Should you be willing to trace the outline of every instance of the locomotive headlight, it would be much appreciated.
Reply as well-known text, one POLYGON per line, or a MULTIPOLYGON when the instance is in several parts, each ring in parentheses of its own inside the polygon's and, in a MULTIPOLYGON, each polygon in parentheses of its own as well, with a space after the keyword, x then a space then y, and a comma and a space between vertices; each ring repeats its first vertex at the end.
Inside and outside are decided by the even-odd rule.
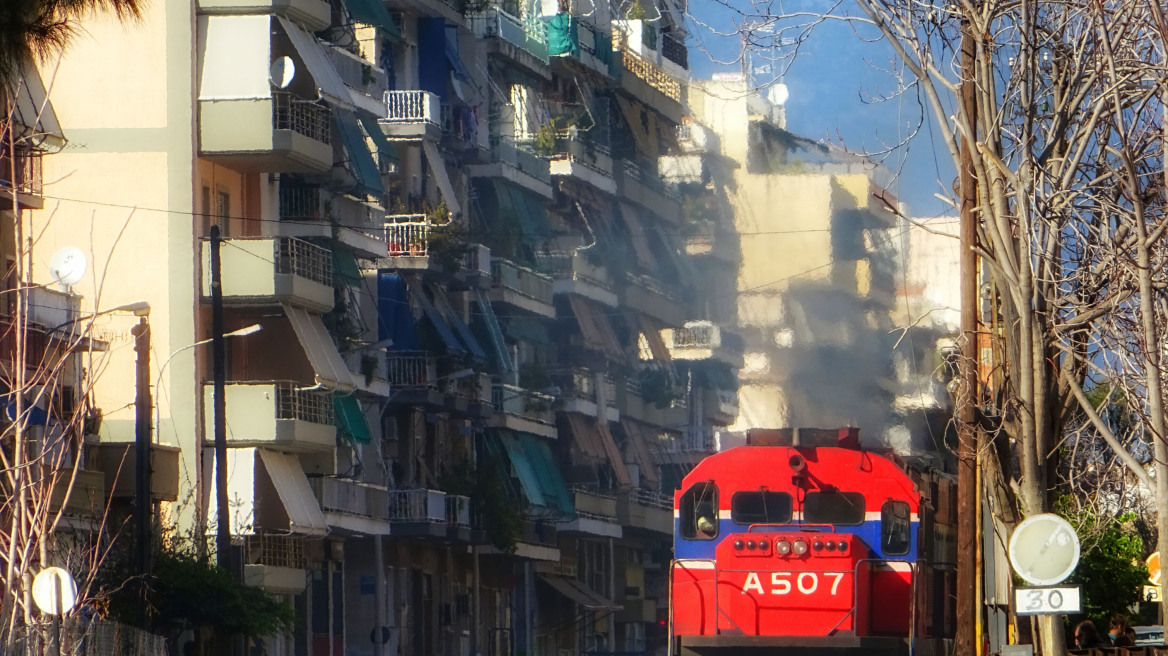
POLYGON ((805 555, 808 551, 808 545, 806 541, 799 539, 801 540, 796 540, 793 544, 793 553, 798 556, 805 555))
POLYGON ((748 550, 754 551, 757 547, 755 540, 748 540, 746 544, 747 551, 748 550))
POLYGON ((812 548, 816 551, 821 551, 824 546, 823 542, 819 540, 815 540, 812 544, 812 548))
POLYGON ((830 552, 835 550, 837 545, 834 541, 828 540, 825 545, 826 549, 830 552))
POLYGON ((842 552, 847 550, 847 542, 841 539, 838 543, 838 549, 842 552))
POLYGON ((759 550, 764 551, 769 550, 769 541, 765 539, 759 540, 758 545, 759 550))
POLYGON ((744 547, 744 542, 741 540, 736 540, 734 543, 734 548, 737 550, 742 550, 744 547))
POLYGON ((786 540, 780 540, 776 542, 775 548, 776 552, 781 556, 785 556, 791 553, 792 547, 791 543, 786 540))

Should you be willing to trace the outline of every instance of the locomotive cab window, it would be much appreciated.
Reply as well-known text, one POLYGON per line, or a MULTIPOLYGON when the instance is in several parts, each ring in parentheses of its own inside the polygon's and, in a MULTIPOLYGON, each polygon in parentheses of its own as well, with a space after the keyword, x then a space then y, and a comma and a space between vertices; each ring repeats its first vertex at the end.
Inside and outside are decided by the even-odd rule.
POLYGON ((847 525, 857 525, 862 524, 865 518, 865 505, 863 495, 859 493, 832 491, 820 491, 816 492, 807 492, 803 502, 803 516, 804 522, 814 524, 847 525))
POLYGON ((763 490, 757 491, 741 491, 733 494, 731 500, 731 519, 737 524, 743 525, 760 524, 785 524, 790 522, 792 517, 792 500, 790 495, 786 493, 763 490))
POLYGON ((885 555, 906 555, 910 548, 910 532, 911 522, 909 505, 902 501, 889 500, 884 503, 881 512, 881 539, 882 549, 885 555))
POLYGON ((718 533, 718 501, 717 486, 711 481, 694 484, 680 497, 679 508, 680 531, 684 538, 694 540, 707 540, 715 538, 718 533))

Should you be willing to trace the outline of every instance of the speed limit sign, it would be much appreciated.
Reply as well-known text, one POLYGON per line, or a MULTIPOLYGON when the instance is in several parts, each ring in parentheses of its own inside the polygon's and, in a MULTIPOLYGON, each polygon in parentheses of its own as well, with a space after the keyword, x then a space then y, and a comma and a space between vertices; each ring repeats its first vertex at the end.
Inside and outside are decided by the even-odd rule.
POLYGON ((1072 614, 1081 612, 1081 586, 1038 586, 1034 587, 1015 587, 1015 611, 1017 615, 1060 614, 1072 614))

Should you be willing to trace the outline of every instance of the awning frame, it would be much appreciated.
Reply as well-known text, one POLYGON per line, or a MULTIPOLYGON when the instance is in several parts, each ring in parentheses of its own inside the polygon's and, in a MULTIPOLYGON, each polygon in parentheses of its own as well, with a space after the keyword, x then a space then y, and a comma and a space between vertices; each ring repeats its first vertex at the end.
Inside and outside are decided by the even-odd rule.
POLYGON ((352 391, 354 377, 348 368, 319 316, 308 311, 285 303, 283 309, 313 369, 316 384, 338 391, 352 391))
POLYGON ((327 522, 298 460, 293 456, 262 449, 256 449, 260 462, 272 483, 287 515, 289 524, 289 530, 294 533, 321 536, 327 534, 327 522))

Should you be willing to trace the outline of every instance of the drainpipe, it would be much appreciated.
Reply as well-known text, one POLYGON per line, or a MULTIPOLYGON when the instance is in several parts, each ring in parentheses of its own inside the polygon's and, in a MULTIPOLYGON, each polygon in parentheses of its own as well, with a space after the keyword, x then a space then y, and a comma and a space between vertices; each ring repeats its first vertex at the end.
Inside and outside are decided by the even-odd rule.
POLYGON ((383 557, 383 536, 376 533, 373 537, 375 588, 375 619, 372 637, 374 656, 384 656, 384 641, 386 630, 385 626, 386 622, 385 614, 386 602, 385 596, 386 592, 386 585, 384 573, 385 567, 383 557))
POLYGON ((534 586, 533 571, 534 564, 530 561, 526 561, 524 565, 525 584, 524 585, 525 603, 524 607, 525 639, 526 654, 534 654, 534 627, 533 590, 534 586))
POLYGON ((473 586, 472 599, 471 638, 470 652, 472 656, 480 656, 479 647, 481 640, 480 633, 482 629, 481 612, 481 602, 480 559, 477 545, 471 545, 471 550, 473 562, 473 586))
MULTIPOLYGON (((609 599, 615 602, 616 596, 615 548, 615 539, 610 536, 608 540, 609 582, 609 599)), ((615 621, 616 617, 614 612, 610 611, 607 624, 608 630, 607 644, 609 652, 616 652, 615 635, 615 621)))

